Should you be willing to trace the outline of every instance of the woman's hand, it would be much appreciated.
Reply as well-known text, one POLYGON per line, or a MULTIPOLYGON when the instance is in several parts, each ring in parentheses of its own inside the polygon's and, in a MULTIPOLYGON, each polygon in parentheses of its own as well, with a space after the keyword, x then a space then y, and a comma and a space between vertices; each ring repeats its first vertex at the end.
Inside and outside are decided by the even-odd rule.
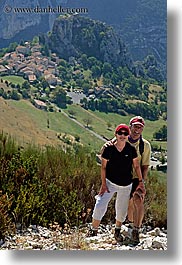
POLYGON ((102 185, 100 189, 99 194, 100 195, 102 196, 105 192, 109 192, 108 193, 110 192, 106 184, 104 185, 102 185))

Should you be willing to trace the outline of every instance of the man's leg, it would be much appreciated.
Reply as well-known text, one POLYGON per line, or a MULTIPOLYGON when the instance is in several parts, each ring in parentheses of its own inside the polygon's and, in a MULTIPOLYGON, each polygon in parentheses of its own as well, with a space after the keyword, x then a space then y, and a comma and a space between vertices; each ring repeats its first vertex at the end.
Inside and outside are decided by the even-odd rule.
POLYGON ((133 227, 134 217, 134 210, 133 195, 135 191, 138 186, 139 182, 138 178, 134 178, 136 179, 133 179, 132 188, 130 195, 130 197, 128 209, 128 216, 127 214, 128 220, 128 224, 129 222, 128 229, 128 238, 131 238, 132 234, 133 227))
POLYGON ((131 238, 133 228, 134 218, 134 207, 133 198, 134 197, 130 198, 128 208, 128 212, 127 216, 128 222, 128 233, 127 237, 130 238, 131 238))
POLYGON ((129 223, 133 223, 134 221, 134 208, 133 197, 135 190, 136 192, 136 188, 137 188, 139 183, 138 178, 135 178, 134 180, 133 178, 132 189, 130 194, 130 198, 128 208, 128 213, 127 215, 129 223))
POLYGON ((139 190, 138 190, 134 193, 133 198, 133 206, 134 204, 133 218, 134 224, 132 232, 131 240, 132 240, 134 244, 138 244, 140 242, 139 239, 139 230, 142 224, 143 219, 144 215, 144 197, 143 193, 139 190))
POLYGON ((133 203, 134 207, 133 216, 134 226, 139 228, 141 227, 144 216, 144 196, 141 192, 137 190, 134 194, 133 199, 133 203))
POLYGON ((133 199, 132 197, 129 201, 128 210, 128 216, 127 214, 128 221, 133 223, 134 218, 133 214, 134 212, 134 208, 133 199))

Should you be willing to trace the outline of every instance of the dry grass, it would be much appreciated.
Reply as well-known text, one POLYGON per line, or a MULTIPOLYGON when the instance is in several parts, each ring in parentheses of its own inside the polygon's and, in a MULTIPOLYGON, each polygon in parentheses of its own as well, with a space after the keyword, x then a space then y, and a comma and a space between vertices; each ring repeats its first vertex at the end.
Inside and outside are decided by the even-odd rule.
POLYGON ((148 103, 142 100, 134 99, 133 100, 132 99, 125 101, 128 103, 133 103, 133 104, 137 103, 141 103, 148 104, 148 103))
POLYGON ((0 121, 0 125, 1 131, 8 134, 12 136, 16 139, 16 141, 22 145, 30 144, 31 143, 33 144, 42 146, 47 145, 56 145, 60 144, 60 141, 52 130, 45 130, 45 131, 41 129, 40 128, 30 116, 30 115, 23 110, 19 109, 14 106, 10 105, 11 101, 3 100, 5 99, 0 98, 0 114, 1 118, 0 121))
POLYGON ((152 85, 149 86, 149 91, 152 92, 159 92, 163 90, 161 86, 152 84, 152 85))

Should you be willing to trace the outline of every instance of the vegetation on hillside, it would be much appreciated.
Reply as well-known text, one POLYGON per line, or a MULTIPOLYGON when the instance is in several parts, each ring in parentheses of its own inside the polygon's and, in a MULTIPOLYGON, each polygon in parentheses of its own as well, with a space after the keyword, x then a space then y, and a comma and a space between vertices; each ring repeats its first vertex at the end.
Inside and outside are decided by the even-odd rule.
MULTIPOLYGON (((90 152, 82 147, 78 147, 73 150, 69 149, 64 150, 57 148, 49 147, 42 149, 30 145, 24 149, 17 146, 14 140, 1 133, 0 136, 0 185, 1 189, 0 194, 0 238, 4 237, 16 225, 27 226, 30 224, 37 224, 47 226, 56 221, 62 227, 65 223, 71 226, 77 226, 91 221, 91 215, 95 201, 94 197, 100 189, 100 167, 96 164, 95 153, 90 152)), ((167 224, 166 201, 167 190, 166 175, 155 171, 151 171, 146 186, 147 191, 146 204, 145 224, 155 225, 161 227, 166 227, 167 224)), ((103 220, 114 222, 115 213, 114 212, 114 199, 113 199, 103 220)))
MULTIPOLYGON (((106 140, 112 138, 116 126, 120 123, 124 123, 128 124, 132 116, 130 115, 125 116, 114 113, 107 113, 96 111, 86 110, 79 105, 76 104, 68 105, 66 109, 56 112, 48 112, 40 110, 33 106, 29 101, 25 100, 16 101, 14 100, 5 100, 0 97, 0 112, 2 113, 2 117, 0 121, 0 125, 3 131, 11 135, 23 146, 32 143, 43 147, 48 145, 57 146, 64 146, 70 142, 87 147, 91 150, 98 152, 103 144, 103 140, 95 136, 94 132, 101 136, 106 140), (68 116, 64 115, 65 112, 68 116), (81 124, 80 126, 77 122, 81 124)), ((156 141, 155 137, 153 137, 153 133, 157 132, 162 125, 166 125, 166 121, 159 119, 161 120, 153 121, 146 120, 146 125, 142 135, 151 142, 152 150, 157 150, 159 151, 167 149, 167 141, 156 141)))
MULTIPOLYGON (((73 17, 69 20, 79 20, 83 23, 81 32, 74 32, 74 37, 79 40, 79 44, 75 42, 80 49, 77 56, 66 59, 58 53, 53 53, 55 46, 57 49, 57 44, 54 38, 55 34, 49 33, 52 37, 51 42, 51 47, 49 47, 45 36, 35 37, 29 44, 21 42, 21 46, 27 46, 33 48, 37 45, 41 45, 40 56, 49 60, 52 64, 56 62, 56 76, 62 82, 54 86, 50 85, 48 81, 44 79, 44 74, 39 74, 35 80, 30 84, 25 73, 23 76, 26 80, 21 84, 16 82, 6 80, 7 73, 1 78, 0 95, 4 98, 18 100, 22 98, 30 100, 40 99, 48 104, 48 111, 55 111, 51 104, 55 104, 59 107, 64 108, 69 104, 72 104, 72 99, 67 96, 67 92, 76 91, 85 95, 81 102, 82 106, 86 109, 96 110, 107 113, 116 113, 124 115, 132 114, 141 115, 146 119, 155 120, 162 118, 166 120, 167 114, 167 95, 166 90, 167 88, 165 79, 160 75, 160 69, 154 56, 149 54, 142 63, 131 66, 124 62, 117 65, 106 59, 102 60, 101 52, 96 56, 94 52, 89 52, 88 44, 92 46, 92 42, 89 38, 94 35, 94 41, 93 46, 100 42, 104 37, 111 29, 100 22, 96 22, 82 18, 73 17), (161 88, 156 93, 152 94, 150 88, 157 85, 161 88), (90 26, 86 31, 83 24, 87 22, 90 26), (4 81, 9 88, 8 92, 3 85, 4 81), (84 39, 81 47, 80 45, 80 38, 84 39)), ((7 52, 16 51, 17 43, 13 43, 7 48, 1 49, 0 53, 1 59, 7 52)), ((121 59, 123 55, 123 60, 130 61, 123 45, 122 50, 124 55, 120 54, 121 59)), ((30 54, 25 54, 26 59, 31 63, 31 51, 30 54)), ((3 59, 2 64, 8 66, 8 59, 3 59)), ((61 18, 65 24, 68 18, 61 18)), ((109 44, 104 42, 106 51, 109 44)), ((69 36, 69 32, 65 32, 66 36, 69 36)), ((19 75, 18 71, 15 75, 19 75)))
MULTIPOLYGON (((20 45, 33 47, 41 45, 39 57, 41 61, 45 60, 56 66, 55 73, 60 83, 54 86, 49 83, 44 77, 44 72, 40 72, 30 84, 26 74, 20 73, 16 66, 9 73, 1 71, 0 86, 0 95, 5 101, 3 112, 3 121, 7 114, 5 107, 9 102, 8 115, 12 115, 12 123, 10 127, 20 128, 17 133, 22 142, 25 135, 32 140, 42 136, 47 141, 38 146, 29 144, 25 146, 19 145, 11 138, 2 132, 0 138, 0 240, 17 225, 26 226, 30 224, 38 224, 47 226, 55 222, 62 226, 66 223, 70 226, 77 226, 91 221, 91 214, 95 201, 94 197, 98 192, 100 185, 100 168, 96 161, 96 147, 98 151, 100 142, 91 132, 97 133, 106 138, 112 137, 115 126, 123 120, 128 123, 130 115, 142 115, 146 121, 152 122, 153 129, 151 132, 151 125, 146 128, 147 137, 150 134, 150 140, 154 140, 152 146, 153 150, 155 140, 167 141, 167 129, 166 125, 167 113, 167 103, 166 82, 161 73, 155 58, 149 54, 142 63, 136 62, 131 69, 127 63, 116 65, 112 64, 112 55, 109 61, 104 61, 96 47, 102 42, 102 46, 107 52, 107 33, 114 33, 109 26, 106 33, 103 23, 94 22, 92 27, 83 28, 75 37, 78 45, 82 48, 79 52, 78 56, 67 59, 53 53, 43 37, 35 37, 30 43, 22 41, 20 45), (81 101, 79 106, 73 104, 72 100, 67 94, 68 92, 83 93, 85 97, 81 101), (37 98, 47 105, 46 111, 37 110, 30 103, 34 103, 37 98), (15 106, 18 101, 21 110, 17 115, 16 110, 9 105, 12 100, 15 106), (54 139, 56 144, 47 144, 50 136, 54 139), (57 144, 62 142, 66 145, 57 144), (88 47, 92 42, 93 46, 88 47), (29 106, 23 102, 28 102, 29 106), (159 122, 163 127, 159 127, 159 122)), ((166 227, 167 223, 166 195, 167 191, 166 174, 152 170, 146 184, 147 194, 145 203, 146 211, 144 223, 155 226, 166 227)), ((1 64, 7 70, 9 54, 4 60, 4 55, 15 51, 19 43, 13 43, 8 47, 0 50, 1 64)), ((103 221, 109 221, 114 222, 115 215, 113 198, 103 221)), ((31 64, 31 51, 23 55, 31 64)), ((125 59, 129 60, 123 48, 125 59)))

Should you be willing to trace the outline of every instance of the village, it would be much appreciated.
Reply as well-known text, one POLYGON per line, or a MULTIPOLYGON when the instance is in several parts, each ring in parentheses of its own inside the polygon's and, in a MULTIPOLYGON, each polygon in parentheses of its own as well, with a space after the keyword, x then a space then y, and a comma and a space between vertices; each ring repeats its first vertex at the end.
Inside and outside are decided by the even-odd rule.
POLYGON ((52 54, 52 59, 42 55, 41 51, 41 47, 38 43, 32 47, 29 42, 25 42, 25 46, 19 45, 17 46, 14 52, 6 53, 0 60, 0 75, 14 75, 16 74, 25 78, 32 84, 36 79, 43 75, 45 79, 50 85, 59 85, 63 83, 58 77, 58 72, 57 67, 59 59, 56 54, 52 54))
MULTIPOLYGON (((41 45, 37 43, 33 45, 27 41, 22 45, 18 45, 14 51, 6 53, 0 59, 0 76, 14 75, 21 76, 25 79, 32 85, 38 81, 40 77, 43 77, 48 84, 51 89, 53 89, 57 86, 64 87, 63 81, 60 77, 60 73, 58 69, 59 64, 62 59, 58 57, 55 53, 51 53, 51 55, 47 56, 43 55, 41 45)), ((91 87, 88 89, 87 94, 83 93, 82 87, 78 87, 69 89, 67 87, 63 88, 66 90, 68 96, 72 98, 73 103, 79 103, 81 98, 82 99, 85 97, 89 100, 101 97, 105 95, 110 98, 121 97, 120 88, 114 89, 112 85, 98 85, 96 84, 93 88, 91 87)), ((79 68, 79 64, 74 57, 70 57, 68 63, 73 66, 72 75, 75 76, 79 76, 80 80, 84 78, 83 74, 79 68)))

